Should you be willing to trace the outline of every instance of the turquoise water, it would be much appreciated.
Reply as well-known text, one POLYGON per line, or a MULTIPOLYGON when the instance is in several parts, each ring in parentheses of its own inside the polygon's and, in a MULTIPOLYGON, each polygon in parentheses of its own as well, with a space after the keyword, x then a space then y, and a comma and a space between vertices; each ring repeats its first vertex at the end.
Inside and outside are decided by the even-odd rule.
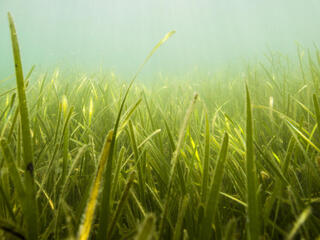
POLYGON ((102 69, 107 71, 112 70, 123 76, 131 75, 157 41, 167 32, 174 29, 178 33, 171 39, 170 43, 162 47, 161 53, 157 53, 146 67, 141 77, 146 77, 159 72, 172 73, 182 73, 190 71, 196 67, 211 71, 222 66, 258 58, 262 58, 264 53, 270 49, 292 55, 296 54, 296 41, 307 47, 311 47, 319 42, 320 32, 320 2, 316 0, 299 1, 295 0, 228 0, 200 0, 176 1, 164 0, 160 1, 140 0, 105 1, 101 0, 86 1, 82 0, 55 1, 43 0, 1 0, 0 5, 0 80, 13 73, 8 25, 6 17, 6 12, 11 11, 15 19, 22 52, 25 71, 34 63, 39 71, 52 70, 58 67, 66 70, 97 71, 102 69))

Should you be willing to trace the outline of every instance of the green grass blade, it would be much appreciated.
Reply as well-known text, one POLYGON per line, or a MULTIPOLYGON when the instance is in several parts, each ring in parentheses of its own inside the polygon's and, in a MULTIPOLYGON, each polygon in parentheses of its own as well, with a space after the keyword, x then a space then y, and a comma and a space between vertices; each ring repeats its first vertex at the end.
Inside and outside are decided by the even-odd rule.
POLYGON ((31 69, 29 71, 26 76, 24 81, 26 82, 27 85, 29 79, 31 76, 31 75, 33 72, 35 68, 35 65, 32 65, 31 69))
POLYGON ((140 98, 134 105, 130 107, 126 113, 124 113, 121 121, 121 126, 118 132, 119 135, 124 127, 125 129, 125 127, 128 123, 132 114, 133 114, 141 102, 143 100, 140 98))
POLYGON ((9 199, 3 188, 2 184, 0 184, 0 198, 3 203, 5 209, 6 208, 8 210, 8 214, 13 221, 16 222, 16 218, 13 212, 13 207, 9 200, 9 199))
MULTIPOLYGON (((156 128, 154 121, 152 117, 151 111, 149 105, 147 98, 145 94, 145 92, 143 92, 144 102, 146 106, 147 111, 151 125, 153 130, 157 129, 156 128)), ((161 151, 163 151, 163 145, 161 137, 158 134, 157 139, 158 143, 160 147, 161 151)))
POLYGON ((291 123, 288 120, 287 123, 290 128, 290 131, 292 128, 292 131, 296 133, 300 136, 311 146, 319 153, 320 153, 320 149, 304 134, 296 127, 291 123))
POLYGON ((183 140, 185 135, 185 131, 187 127, 188 123, 190 117, 194 106, 198 97, 198 94, 195 94, 193 99, 190 104, 188 109, 187 110, 186 114, 179 132, 178 142, 175 150, 172 156, 171 162, 171 166, 168 184, 167 190, 166 191, 164 209, 162 212, 162 215, 160 220, 159 231, 159 236, 157 236, 161 239, 164 229, 164 225, 165 219, 167 216, 168 207, 170 196, 170 192, 173 182, 174 173, 175 173, 178 162, 178 156, 183 143, 183 140))
POLYGON ((100 156, 99 164, 96 175, 94 179, 93 183, 87 204, 87 206, 84 214, 83 221, 79 228, 78 235, 78 239, 83 240, 85 240, 89 238, 91 231, 92 226, 93 224, 94 214, 100 190, 100 186, 102 181, 102 178, 106 163, 109 155, 111 143, 113 135, 113 131, 109 131, 109 132, 106 138, 105 143, 100 156))
POLYGON ((248 233, 250 240, 254 240, 259 238, 260 234, 260 217, 259 204, 257 194, 257 185, 256 166, 254 158, 253 137, 253 128, 252 111, 249 90, 246 84, 246 118, 247 116, 246 123, 246 159, 247 181, 247 197, 248 209, 247 207, 248 214, 247 227, 248 233))
POLYGON ((301 227, 311 214, 312 212, 310 207, 308 207, 300 214, 298 218, 294 224, 293 228, 291 230, 286 239, 289 240, 295 239, 294 238, 294 237, 299 229, 301 227))
POLYGON ((15 65, 16 80, 18 93, 19 103, 19 108, 21 120, 22 139, 23 153, 25 177, 24 176, 24 180, 26 192, 26 201, 29 207, 25 209, 25 221, 28 239, 37 239, 38 235, 38 215, 37 202, 35 196, 34 168, 33 157, 33 152, 31 135, 30 130, 29 116, 26 97, 22 66, 19 47, 16 30, 13 19, 10 13, 8 13, 9 27, 10 27, 12 46, 15 65))
POLYGON ((297 52, 299 61, 299 65, 303 81, 304 86, 306 84, 306 80, 303 64, 303 59, 304 51, 301 51, 301 47, 299 43, 297 43, 297 52))
POLYGON ((61 181, 64 182, 67 172, 68 161, 69 157, 69 141, 70 137, 69 130, 70 121, 72 116, 73 108, 70 108, 70 109, 66 118, 65 123, 63 128, 62 143, 62 150, 63 148, 62 157, 63 158, 62 165, 62 176, 61 181))
POLYGON ((105 174, 105 178, 102 197, 100 213, 100 221, 97 238, 99 240, 104 240, 107 234, 108 223, 110 216, 110 202, 112 178, 112 171, 113 155, 116 138, 118 129, 123 108, 130 90, 135 80, 143 68, 143 67, 158 48, 172 36, 176 31, 172 31, 165 35, 165 36, 151 51, 132 79, 126 91, 122 100, 113 131, 113 136, 110 147, 110 152, 108 158, 105 174))
POLYGON ((201 225, 202 225, 200 235, 200 239, 210 239, 211 237, 210 230, 215 217, 218 205, 219 199, 219 194, 221 186, 224 173, 224 168, 227 154, 228 146, 228 142, 229 138, 227 133, 225 133, 219 155, 218 159, 214 172, 209 194, 208 196, 208 200, 206 201, 205 210, 205 214, 204 219, 201 225))
POLYGON ((320 135, 320 110, 318 100, 316 95, 314 93, 313 96, 313 101, 315 112, 316 118, 318 129, 319 137, 320 135))
POLYGON ((111 239, 113 231, 117 221, 119 219, 122 209, 123 211, 124 205, 125 203, 128 198, 129 194, 129 192, 134 182, 135 178, 135 172, 132 172, 129 176, 128 180, 124 189, 121 197, 118 204, 113 217, 111 221, 109 229, 107 235, 107 239, 111 239))
POLYGON ((0 139, 0 146, 3 153, 3 155, 9 169, 10 175, 10 177, 13 183, 18 196, 18 198, 21 202, 22 207, 25 209, 28 206, 25 206, 25 191, 24 189, 22 180, 15 162, 15 160, 6 140, 4 139, 0 139))
POLYGON ((130 119, 129 124, 129 130, 131 143, 132 149, 134 153, 134 157, 136 162, 138 175, 139 187, 139 193, 141 201, 144 206, 145 203, 145 193, 144 182, 144 178, 142 166, 141 162, 139 159, 139 153, 136 141, 136 139, 133 127, 132 121, 130 119))
MULTIPOLYGON (((281 196, 281 192, 284 186, 283 182, 277 177, 275 181, 275 186, 272 193, 270 197, 266 202, 264 208, 264 220, 266 223, 268 219, 273 206, 276 200, 276 198, 280 198, 281 196)), ((285 157, 284 161, 283 161, 281 169, 284 176, 286 176, 287 171, 290 164, 291 157, 295 144, 293 137, 290 140, 287 151, 285 157)))
POLYGON ((116 166, 114 173, 112 189, 112 197, 114 197, 117 191, 118 187, 119 177, 121 169, 122 162, 124 158, 124 154, 126 149, 124 148, 126 147, 122 147, 120 150, 119 155, 117 159, 116 166))
POLYGON ((207 194, 208 186, 209 168, 209 148, 210 132, 210 128, 209 124, 208 115, 206 111, 205 114, 205 152, 203 164, 203 169, 202 188, 202 193, 201 200, 202 198, 202 203, 205 203, 207 194))
POLYGON ((175 226, 173 237, 172 239, 175 240, 180 240, 181 238, 182 229, 183 225, 183 220, 185 216, 186 211, 188 206, 189 198, 187 195, 185 195, 182 200, 177 219, 177 222, 175 226))
POLYGON ((163 118, 165 126, 168 136, 169 140, 169 141, 172 151, 173 152, 176 148, 172 135, 172 134, 168 125, 167 121, 164 119, 163 118))
POLYGON ((149 60, 152 56, 162 44, 163 44, 174 34, 175 34, 176 31, 172 30, 174 31, 171 31, 164 36, 154 47, 146 58, 142 65, 139 68, 133 79, 134 80, 138 75, 141 71, 145 65, 149 60))
MULTIPOLYGON (((61 185, 60 195, 58 199, 58 204, 55 219, 55 238, 59 238, 60 230, 61 230, 59 226, 60 222, 60 218, 62 206, 66 198, 67 186, 69 181, 71 177, 71 175, 79 161, 80 158, 87 147, 87 145, 83 145, 79 150, 78 153, 74 159, 70 168, 67 175, 63 179, 63 181, 60 181, 59 185, 61 185)), ((41 186, 39 183, 39 190, 37 195, 39 195, 40 190, 42 190, 42 184, 44 183, 41 183, 41 186)), ((50 167, 50 163, 48 168, 49 169, 50 167)))

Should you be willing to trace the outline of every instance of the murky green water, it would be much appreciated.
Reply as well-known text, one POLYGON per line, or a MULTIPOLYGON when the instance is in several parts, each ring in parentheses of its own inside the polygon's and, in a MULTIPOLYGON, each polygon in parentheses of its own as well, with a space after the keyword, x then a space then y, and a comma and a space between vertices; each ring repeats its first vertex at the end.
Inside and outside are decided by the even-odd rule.
POLYGON ((319 41, 320 35, 319 27, 320 19, 320 2, 316 0, 227 0, 198 0, 178 1, 163 0, 159 1, 141 0, 134 1, 130 0, 112 1, 94 0, 90 1, 80 0, 57 1, 43 0, 1 0, 0 5, 0 77, 3 78, 12 73, 12 61, 6 12, 10 10, 15 18, 21 46, 23 61, 28 69, 33 63, 41 70, 53 69, 57 67, 70 70, 70 68, 85 71, 97 71, 101 68, 108 70, 112 69, 118 73, 126 76, 131 75, 144 58, 155 42, 170 30, 176 30, 177 34, 167 46, 163 47, 161 54, 156 54, 144 71, 142 78, 159 72, 172 73, 184 73, 196 67, 211 71, 222 66, 232 63, 237 63, 256 58, 261 59, 268 48, 287 54, 295 54, 296 42, 308 47, 319 41))

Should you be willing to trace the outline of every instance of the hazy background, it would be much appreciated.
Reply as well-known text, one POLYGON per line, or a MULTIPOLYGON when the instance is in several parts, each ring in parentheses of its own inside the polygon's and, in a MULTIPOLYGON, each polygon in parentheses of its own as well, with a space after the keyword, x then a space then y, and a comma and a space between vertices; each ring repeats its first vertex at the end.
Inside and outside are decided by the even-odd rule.
POLYGON ((190 71, 197 66, 202 69, 211 71, 227 64, 254 58, 262 58, 268 47, 274 50, 279 50, 286 54, 295 54, 296 48, 295 40, 307 47, 318 44, 320 39, 320 0, 314 0, 132 0, 0 0, 0 80, 13 73, 13 68, 11 48, 7 17, 7 10, 13 14, 18 33, 25 73, 33 63, 37 66, 37 71, 51 70, 58 67, 68 71, 77 69, 85 72, 114 70, 116 74, 131 75, 137 68, 154 45, 170 30, 178 31, 153 57, 144 70, 142 78, 149 78, 158 72, 179 74, 190 71))

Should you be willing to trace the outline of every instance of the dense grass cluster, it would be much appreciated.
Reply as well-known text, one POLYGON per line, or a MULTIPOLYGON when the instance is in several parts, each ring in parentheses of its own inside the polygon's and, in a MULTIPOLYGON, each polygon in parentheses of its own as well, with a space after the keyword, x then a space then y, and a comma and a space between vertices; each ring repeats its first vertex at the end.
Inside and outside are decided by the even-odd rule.
MULTIPOLYGON (((249 65, 242 73, 235 73, 230 70, 210 75, 198 72, 177 79, 173 77, 162 77, 145 86, 138 82, 129 84, 120 80, 113 74, 75 75, 70 79, 61 78, 57 69, 54 74, 32 75, 32 70, 23 78, 18 46, 13 23, 11 20, 12 39, 14 51, 17 82, 17 88, 0 90, 0 238, 9 239, 175 239, 293 239, 297 238, 314 239, 320 236, 320 110, 318 101, 320 73, 320 52, 316 49, 306 55, 299 49, 297 59, 289 59, 279 54, 270 52, 263 63, 249 65)), ((169 38, 172 32, 163 38, 147 57, 146 63, 156 49, 169 38)))

